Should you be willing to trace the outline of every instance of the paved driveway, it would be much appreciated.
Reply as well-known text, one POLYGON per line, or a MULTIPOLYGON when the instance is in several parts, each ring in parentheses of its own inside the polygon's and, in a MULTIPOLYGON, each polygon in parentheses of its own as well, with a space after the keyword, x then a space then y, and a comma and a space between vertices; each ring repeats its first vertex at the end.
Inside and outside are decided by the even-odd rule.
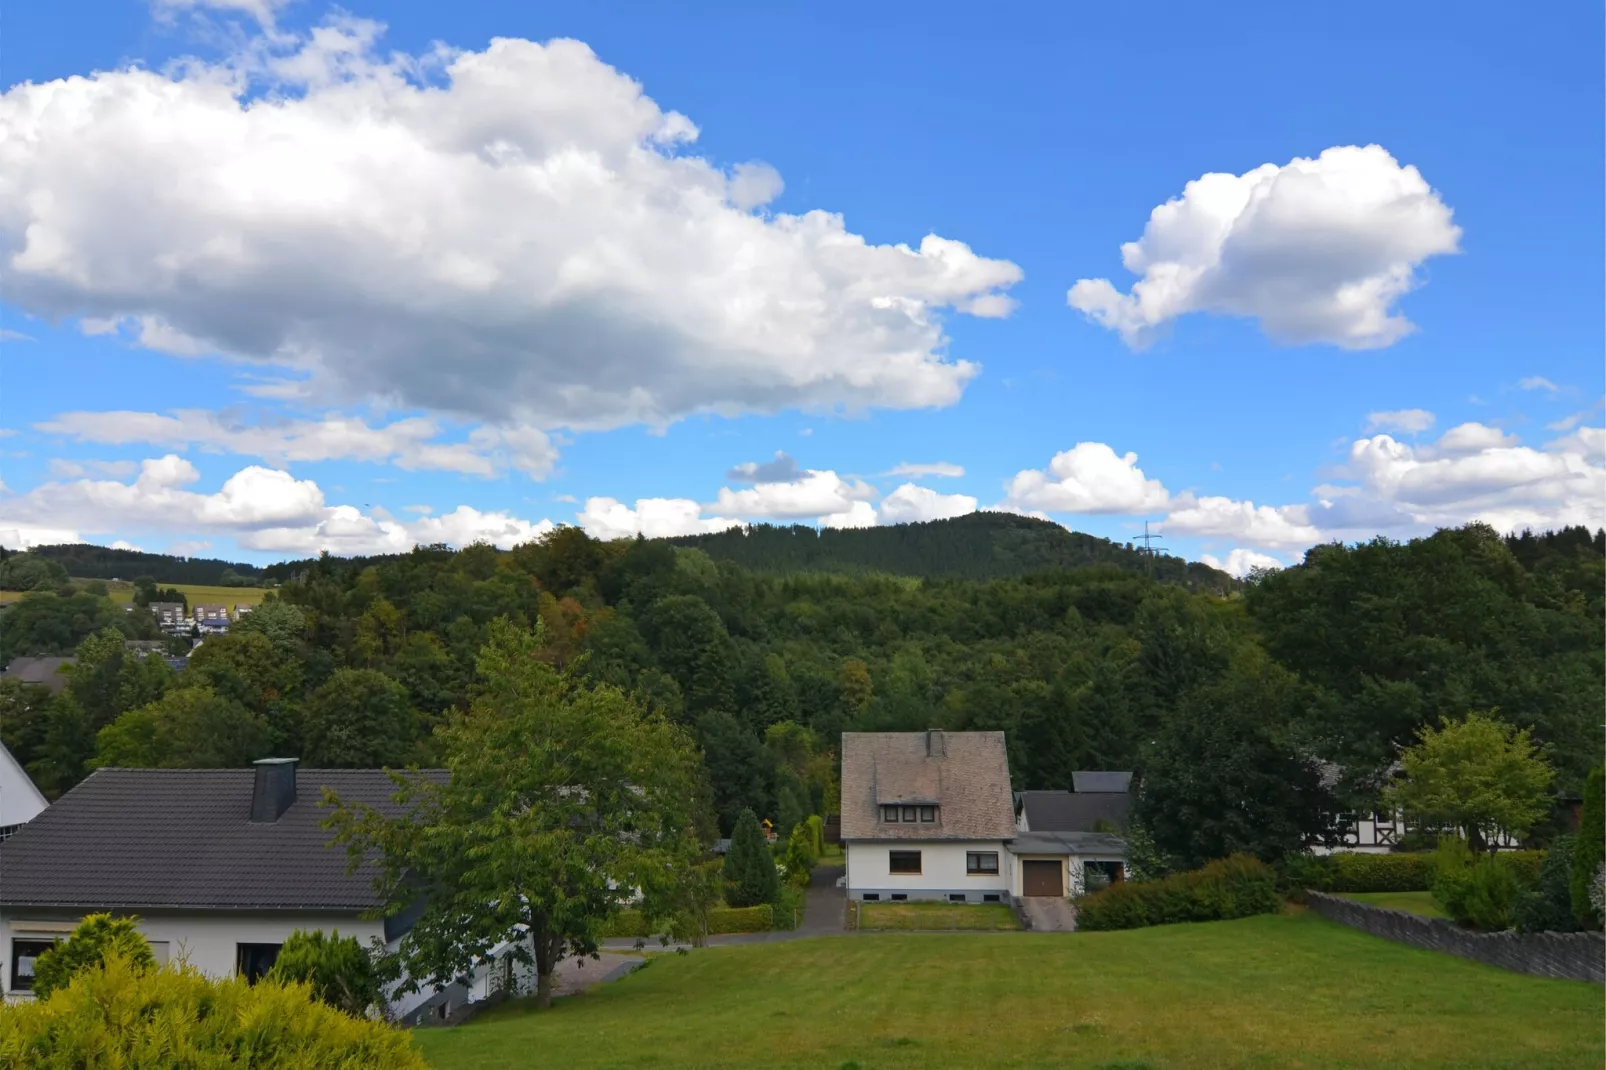
MULTIPOLYGON (((707 940, 708 946, 727 946, 785 941, 799 938, 844 934, 846 893, 844 889, 837 887, 837 880, 844 875, 844 866, 836 863, 821 863, 812 871, 810 884, 805 893, 804 916, 798 929, 710 936, 707 940)), ((635 939, 624 938, 605 940, 603 946, 609 950, 625 950, 635 948, 635 939)), ((646 944, 648 950, 660 950, 661 946, 653 939, 646 944)))

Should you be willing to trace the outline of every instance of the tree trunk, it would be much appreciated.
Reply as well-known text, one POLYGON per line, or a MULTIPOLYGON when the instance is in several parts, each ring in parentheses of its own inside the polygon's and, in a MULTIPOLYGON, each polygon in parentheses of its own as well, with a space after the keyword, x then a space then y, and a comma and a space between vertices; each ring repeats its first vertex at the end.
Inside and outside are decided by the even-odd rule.
POLYGON ((535 999, 537 1008, 550 1008, 552 998, 555 969, 561 957, 562 941, 548 934, 544 925, 537 921, 530 926, 537 976, 535 999))
POLYGON ((1480 828, 1472 823, 1466 827, 1468 846, 1474 854, 1482 854, 1486 849, 1486 844, 1480 828))

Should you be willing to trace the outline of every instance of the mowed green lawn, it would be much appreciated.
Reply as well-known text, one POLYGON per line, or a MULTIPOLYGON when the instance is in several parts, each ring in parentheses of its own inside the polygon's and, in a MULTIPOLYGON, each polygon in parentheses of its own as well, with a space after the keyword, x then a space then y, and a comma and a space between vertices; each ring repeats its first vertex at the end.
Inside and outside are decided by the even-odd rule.
POLYGON ((1020 928, 1019 921, 1010 907, 999 904, 953 904, 933 902, 870 902, 859 905, 859 929, 864 930, 1016 930, 1020 928))
POLYGON ((418 1031, 418 1043, 438 1070, 502 1070, 506 1068, 769 1067, 881 1070, 940 1068, 1334 1068, 1426 1067, 1599 1068, 1602 1054, 1602 989, 1586 983, 1538 979, 1383 941, 1302 912, 1290 915, 1109 933, 860 934, 658 955, 642 971, 541 1012, 517 1004, 503 1007, 462 1028, 418 1031))
POLYGON ((1376 892, 1374 893, 1339 893, 1342 898, 1350 899, 1376 907, 1411 913, 1432 917, 1442 917, 1446 916, 1433 899, 1431 892, 1376 892))

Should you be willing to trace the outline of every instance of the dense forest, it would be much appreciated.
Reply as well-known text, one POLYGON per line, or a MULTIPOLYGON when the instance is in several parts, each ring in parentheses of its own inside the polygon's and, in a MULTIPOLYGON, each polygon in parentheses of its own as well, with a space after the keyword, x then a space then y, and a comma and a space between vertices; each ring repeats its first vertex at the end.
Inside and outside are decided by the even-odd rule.
POLYGON ((0 549, 0 589, 33 589, 16 585, 3 563, 14 556, 20 560, 41 559, 61 565, 63 575, 86 579, 131 580, 144 575, 164 584, 225 585, 249 586, 262 582, 262 570, 253 565, 212 559, 181 557, 78 543, 34 547, 25 554, 8 554, 0 549))
MULTIPOLYGON (((1315 547, 1300 566, 1264 575, 1225 593, 1192 590, 1107 564, 986 579, 922 579, 878 573, 758 572, 695 547, 643 540, 601 543, 570 527, 513 550, 425 548, 379 561, 305 561, 255 613, 198 647, 182 674, 123 649, 122 636, 148 630, 143 609, 127 612, 75 583, 34 591, 4 613, 3 653, 78 653, 69 687, 57 698, 12 681, 0 685, 0 735, 48 793, 60 793, 98 764, 234 766, 269 753, 298 755, 312 765, 363 766, 431 761, 433 726, 476 694, 475 659, 495 618, 540 630, 543 657, 568 671, 622 688, 686 727, 703 748, 716 808, 726 830, 744 806, 781 819, 829 808, 835 782, 834 743, 842 730, 1005 729, 1017 788, 1067 787, 1072 769, 1135 769, 1169 807, 1230 818, 1287 846, 1328 834, 1335 813, 1370 806, 1401 746, 1440 718, 1491 709, 1545 743, 1561 797, 1572 796, 1601 751, 1600 708, 1606 673, 1606 535, 1578 529, 1508 538, 1478 524, 1415 540, 1315 547)), ((1180 856, 1211 850, 1196 843, 1163 845, 1180 856)))
POLYGON ((1193 589, 1224 593, 1238 586, 1231 576, 1206 565, 1073 531, 1049 521, 1007 513, 977 512, 958 518, 920 523, 848 529, 761 525, 671 539, 674 544, 699 549, 715 559, 732 562, 753 571, 784 575, 804 572, 881 573, 929 578, 995 579, 1048 570, 1105 565, 1137 572, 1193 589))

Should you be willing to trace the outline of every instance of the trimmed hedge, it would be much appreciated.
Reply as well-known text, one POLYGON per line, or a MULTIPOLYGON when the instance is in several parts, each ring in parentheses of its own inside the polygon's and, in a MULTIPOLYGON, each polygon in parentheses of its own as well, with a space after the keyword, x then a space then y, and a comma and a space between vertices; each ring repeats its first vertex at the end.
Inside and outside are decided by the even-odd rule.
MULTIPOLYGON (((767 903, 750 907, 715 907, 709 913, 709 935, 718 935, 768 931, 773 928, 773 907, 767 903)), ((645 938, 656 934, 649 930, 642 915, 634 910, 623 910, 602 927, 602 938, 645 938)))
POLYGON ((1081 930, 1116 930, 1172 923, 1220 920, 1278 912, 1282 909, 1275 870, 1250 855, 1237 854, 1197 869, 1149 882, 1121 882, 1077 899, 1077 927, 1081 930))
MULTIPOLYGON (((1284 865, 1284 884, 1295 894, 1305 888, 1337 893, 1430 891, 1434 882, 1433 853, 1403 853, 1373 854, 1342 852, 1324 856, 1291 856, 1284 865)), ((1508 862, 1524 885, 1530 887, 1537 884, 1539 871, 1546 853, 1542 851, 1512 851, 1499 853, 1508 862)))

